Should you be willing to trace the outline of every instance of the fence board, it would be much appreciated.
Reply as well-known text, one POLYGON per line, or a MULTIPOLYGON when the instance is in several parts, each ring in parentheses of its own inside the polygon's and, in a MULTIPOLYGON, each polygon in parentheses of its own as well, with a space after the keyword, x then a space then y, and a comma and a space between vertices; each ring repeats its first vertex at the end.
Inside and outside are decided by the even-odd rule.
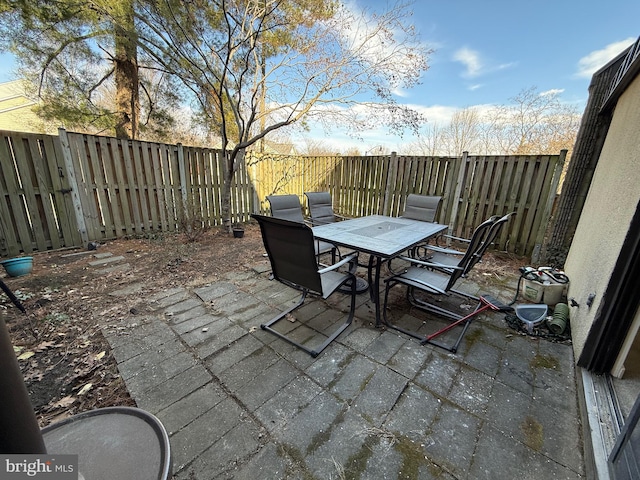
POLYGON ((3 205, 3 216, 7 219, 6 224, 6 231, 14 232, 13 234, 5 233, 5 241, 17 241, 17 245, 11 244, 7 244, 7 250, 13 255, 23 251, 30 254, 33 250, 33 247, 30 228, 28 228, 29 222, 25 204, 22 199, 22 195, 19 186, 19 172, 17 164, 15 163, 14 151, 12 147, 13 141, 13 137, 5 136, 2 143, 0 152, 1 158, 12 159, 8 162, 0 162, 3 169, 4 186, 3 205))
POLYGON ((51 136, 44 136, 42 139, 42 146, 48 167, 52 185, 52 201, 63 241, 64 246, 73 246, 83 243, 79 227, 76 216, 73 197, 76 193, 77 187, 73 181, 75 176, 71 174, 67 170, 64 154, 59 141, 55 141, 55 137, 51 136))
MULTIPOLYGON (((207 149, 125 140, 62 132, 59 137, 13 135, 5 136, 0 147, 0 154, 12 161, 0 164, 0 253, 5 254, 68 246, 70 236, 75 244, 87 237, 93 240, 159 231, 176 231, 187 207, 202 216, 206 226, 222 223, 221 202, 226 157, 220 150, 207 149)), ((278 155, 250 155, 236 173, 231 191, 232 222, 248 221, 250 212, 266 210, 265 197, 270 194, 294 193, 305 203, 304 191, 328 191, 333 195, 335 211, 348 216, 375 214, 401 215, 408 193, 443 196, 438 220, 449 225, 451 233, 467 237, 478 223, 491 215, 516 211, 518 215, 508 225, 497 242, 499 248, 525 254, 540 246, 551 211, 559 177, 558 166, 565 160, 559 156, 497 156, 429 157, 401 156, 393 154, 363 157, 341 156, 298 157, 278 155)))
POLYGON ((140 187, 131 156, 131 142, 123 140, 120 144, 120 153, 124 165, 126 176, 128 180, 128 189, 131 208, 132 221, 133 223, 131 227, 136 234, 144 234, 144 229, 141 214, 141 194, 140 187))

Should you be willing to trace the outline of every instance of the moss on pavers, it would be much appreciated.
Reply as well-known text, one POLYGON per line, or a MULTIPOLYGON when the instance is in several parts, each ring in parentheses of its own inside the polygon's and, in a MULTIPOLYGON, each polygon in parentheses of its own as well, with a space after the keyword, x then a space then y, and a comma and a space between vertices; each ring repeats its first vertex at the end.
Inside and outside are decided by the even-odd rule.
POLYGON ((434 463, 441 466, 458 477, 467 478, 468 473, 472 462, 482 421, 477 417, 447 402, 443 402, 435 421, 431 426, 428 434, 424 440, 424 448, 426 456, 434 463))
POLYGON ((322 388, 306 375, 298 375, 293 380, 273 394, 269 399, 256 409, 255 414, 265 427, 268 430, 272 433, 285 429, 289 421, 297 415, 308 406, 311 401, 322 392, 322 388))
POLYGON ((380 366, 363 387, 361 392, 353 401, 354 408, 360 412, 362 416, 370 421, 374 426, 379 427, 393 408, 408 382, 407 378, 384 366, 380 366))

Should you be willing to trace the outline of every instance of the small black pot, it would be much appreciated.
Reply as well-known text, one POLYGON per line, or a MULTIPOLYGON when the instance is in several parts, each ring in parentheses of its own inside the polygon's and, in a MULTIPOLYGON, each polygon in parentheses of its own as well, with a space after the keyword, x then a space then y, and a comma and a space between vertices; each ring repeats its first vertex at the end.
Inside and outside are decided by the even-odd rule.
POLYGON ((242 228, 233 228, 233 234, 234 238, 242 238, 244 235, 244 229, 242 228))

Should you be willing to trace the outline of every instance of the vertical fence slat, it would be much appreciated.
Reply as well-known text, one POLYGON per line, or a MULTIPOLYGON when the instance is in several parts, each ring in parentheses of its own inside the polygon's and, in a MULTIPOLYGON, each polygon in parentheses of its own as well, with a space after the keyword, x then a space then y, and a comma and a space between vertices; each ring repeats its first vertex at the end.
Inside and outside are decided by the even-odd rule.
MULTIPOLYGON (((71 243, 156 231, 173 231, 178 228, 184 208, 191 208, 210 226, 222 224, 220 207, 225 158, 219 150, 114 139, 61 131, 59 137, 14 135, 5 136, 0 152, 12 160, 0 165, 0 253, 4 254, 61 247, 71 243), (30 187, 17 183, 19 179, 30 187)), ((551 211, 559 177, 557 172, 560 156, 538 157, 532 156, 440 157, 399 156, 395 152, 388 156, 336 156, 298 157, 279 155, 248 155, 237 171, 232 187, 232 221, 247 221, 253 210, 264 211, 264 197, 269 194, 296 193, 304 203, 304 191, 330 191, 337 212, 351 216, 374 214, 400 215, 408 193, 444 196, 438 220, 449 225, 452 233, 466 237, 476 225, 490 215, 516 211, 517 215, 496 242, 498 247, 522 254, 539 249, 551 211)))
POLYGON ((0 162, 0 167, 3 172, 3 176, 4 181, 2 185, 4 190, 1 213, 3 217, 3 229, 5 229, 5 242, 7 242, 6 248, 9 255, 15 255, 21 251, 28 253, 32 252, 33 248, 31 240, 31 234, 27 226, 28 221, 18 187, 17 180, 17 173, 13 167, 13 162, 14 156, 11 148, 12 138, 8 136, 4 136, 0 148, 0 156, 11 161, 0 162))

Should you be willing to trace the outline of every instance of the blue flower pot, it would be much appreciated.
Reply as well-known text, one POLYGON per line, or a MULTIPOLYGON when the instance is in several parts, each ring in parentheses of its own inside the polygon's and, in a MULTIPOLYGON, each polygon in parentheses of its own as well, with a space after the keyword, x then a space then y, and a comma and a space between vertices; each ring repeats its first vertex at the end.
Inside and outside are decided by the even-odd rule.
POLYGON ((21 257, 5 260, 0 262, 4 267, 8 275, 12 277, 16 277, 24 275, 31 273, 33 266, 33 257, 21 257))

